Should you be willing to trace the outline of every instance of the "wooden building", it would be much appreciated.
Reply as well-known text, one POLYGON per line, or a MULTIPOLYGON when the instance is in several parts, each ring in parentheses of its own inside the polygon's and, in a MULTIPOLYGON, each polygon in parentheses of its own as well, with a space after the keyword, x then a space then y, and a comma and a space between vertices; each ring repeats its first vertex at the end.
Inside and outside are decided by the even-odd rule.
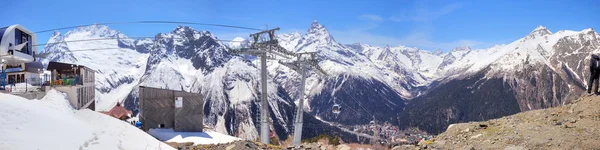
POLYGON ((177 132, 203 132, 203 101, 201 93, 194 93, 179 91, 139 86, 139 97, 140 111, 139 118, 142 123, 142 129, 146 131, 152 128, 171 128, 177 132))
POLYGON ((71 64, 56 62, 49 62, 47 70, 51 71, 51 77, 50 84, 53 89, 66 93, 70 102, 72 106, 78 109, 88 108, 95 111, 95 71, 87 67, 80 65, 71 64))

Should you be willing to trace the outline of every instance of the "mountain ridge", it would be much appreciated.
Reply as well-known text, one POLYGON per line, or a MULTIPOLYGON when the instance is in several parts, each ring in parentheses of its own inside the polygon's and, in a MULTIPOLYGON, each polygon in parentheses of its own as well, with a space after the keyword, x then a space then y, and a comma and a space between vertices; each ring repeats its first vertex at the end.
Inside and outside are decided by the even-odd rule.
MULTIPOLYGON (((472 49, 468 47, 458 47, 449 52, 429 51, 400 45, 380 47, 362 43, 348 44, 338 43, 324 26, 314 20, 305 34, 297 32, 277 35, 280 45, 289 50, 297 52, 318 51, 319 65, 332 76, 321 77, 309 72, 307 79, 305 109, 310 117, 316 117, 328 122, 347 124, 366 124, 374 118, 382 121, 405 122, 409 125, 418 125, 419 123, 396 119, 419 107, 419 101, 435 96, 439 89, 464 89, 467 97, 478 98, 483 91, 470 89, 479 86, 497 87, 515 97, 517 105, 509 107, 510 111, 499 113, 507 115, 522 111, 557 106, 565 103, 574 95, 583 91, 586 77, 585 70, 586 61, 578 61, 597 51, 600 46, 597 33, 591 28, 577 32, 565 30, 552 33, 545 28, 536 29, 524 37, 509 44, 496 45, 487 49, 472 49), (331 108, 336 104, 341 105, 343 111, 339 114, 332 113, 331 108), (457 84, 464 87, 451 86, 451 82, 469 82, 457 84), (359 117, 352 114, 364 114, 359 117)), ((107 31, 108 27, 97 25, 62 34, 58 32, 49 40, 56 43, 47 45, 45 51, 57 53, 44 59, 85 65, 97 70, 97 98, 100 111, 119 101, 137 112, 136 85, 142 85, 188 91, 200 91, 208 97, 205 107, 206 124, 215 127, 221 132, 249 139, 255 138, 256 100, 260 94, 258 88, 258 60, 228 53, 227 49, 237 46, 231 43, 227 45, 220 42, 216 36, 207 31, 198 31, 190 27, 179 26, 169 33, 158 33, 154 39, 131 40, 118 31, 107 31), (120 48, 114 51, 70 52, 70 50, 91 48, 120 48), (122 37, 122 39, 78 42, 65 42, 72 40, 98 38, 103 37, 122 37), (120 66, 113 69, 106 66, 120 66), (240 131, 249 131, 246 135, 240 131)), ((279 136, 289 135, 293 114, 298 98, 299 74, 275 62, 268 62, 270 115, 279 136)), ((442 126, 453 122, 441 121, 432 131, 438 131, 442 126)), ((460 112, 477 114, 482 111, 472 109, 460 112)), ((461 104, 453 102, 450 106, 458 108, 461 104)), ((441 96, 439 100, 447 100, 449 96, 441 96)), ((238 37, 237 41, 249 42, 238 37)), ((432 113, 433 118, 441 115, 432 113)), ((483 117, 489 119, 498 116, 483 117)), ((440 103, 433 100, 432 104, 440 103)))

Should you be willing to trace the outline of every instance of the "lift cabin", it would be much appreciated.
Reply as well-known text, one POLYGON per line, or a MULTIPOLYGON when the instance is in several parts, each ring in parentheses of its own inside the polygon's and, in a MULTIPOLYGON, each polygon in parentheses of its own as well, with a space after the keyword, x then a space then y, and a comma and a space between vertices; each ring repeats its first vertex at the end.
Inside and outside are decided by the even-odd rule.
POLYGON ((33 46, 38 44, 37 42, 35 34, 22 26, 17 24, 18 25, 14 25, 0 28, 0 57, 5 65, 10 65, 14 66, 35 61, 35 52, 37 52, 37 47, 33 46))
POLYGON ((332 108, 332 112, 336 114, 339 114, 341 111, 341 106, 338 104, 334 104, 332 108))

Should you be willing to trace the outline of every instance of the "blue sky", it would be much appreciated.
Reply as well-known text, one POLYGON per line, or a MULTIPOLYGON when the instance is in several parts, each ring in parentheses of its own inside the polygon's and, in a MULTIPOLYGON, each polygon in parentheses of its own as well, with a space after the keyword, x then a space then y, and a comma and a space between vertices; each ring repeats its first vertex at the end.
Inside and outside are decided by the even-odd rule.
MULTIPOLYGON (((304 33, 313 21, 317 20, 327 28, 338 42, 345 43, 359 42, 374 45, 402 45, 431 50, 439 48, 446 51, 458 46, 470 46, 476 48, 484 48, 497 44, 509 43, 526 35, 539 25, 545 26, 553 32, 560 30, 582 30, 588 28, 600 29, 600 1, 536 0, 517 1, 497 0, 471 1, 383 0, 379 1, 357 0, 288 1, 234 0, 217 1, 175 0, 111 0, 95 1, 65 0, 61 1, 33 0, 21 0, 17 1, 5 1, 0 14, 0 26, 20 24, 34 31, 44 30, 68 26, 96 23, 153 20, 183 21, 235 25, 259 28, 278 27, 282 29, 281 33, 296 31, 304 33)), ((110 25, 111 28, 119 30, 128 36, 153 36, 160 32, 169 32, 177 26, 172 24, 124 24, 120 25, 110 25)), ((246 36, 255 31, 205 26, 191 26, 199 30, 209 30, 221 39, 230 40, 237 36, 246 36)), ((46 43, 52 32, 38 34, 38 43, 46 43)))

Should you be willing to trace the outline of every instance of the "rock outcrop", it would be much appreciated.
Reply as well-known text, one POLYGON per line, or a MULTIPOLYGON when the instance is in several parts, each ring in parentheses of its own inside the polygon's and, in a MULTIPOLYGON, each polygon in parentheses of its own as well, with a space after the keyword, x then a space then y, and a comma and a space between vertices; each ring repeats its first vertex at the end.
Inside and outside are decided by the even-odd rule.
POLYGON ((526 149, 594 149, 600 147, 600 96, 583 96, 567 105, 552 108, 528 111, 509 116, 483 122, 474 122, 455 124, 450 125, 445 132, 432 139, 430 147, 444 149, 503 149, 507 148, 526 149))

